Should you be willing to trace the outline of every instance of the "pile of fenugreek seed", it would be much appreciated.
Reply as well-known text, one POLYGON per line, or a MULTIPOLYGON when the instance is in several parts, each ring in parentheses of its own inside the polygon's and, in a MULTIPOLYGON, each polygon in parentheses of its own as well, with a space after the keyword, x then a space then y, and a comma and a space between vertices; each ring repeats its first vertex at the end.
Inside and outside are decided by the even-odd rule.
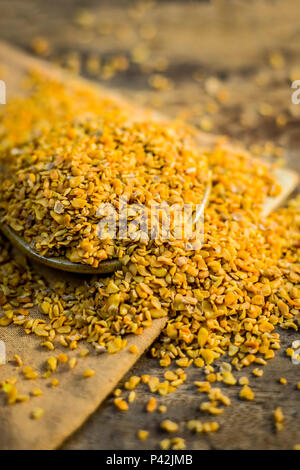
MULTIPOLYGON (((298 329, 300 301, 300 233, 300 199, 292 200, 288 206, 265 218, 261 217, 262 207, 267 198, 280 192, 268 167, 246 156, 218 146, 212 151, 199 154, 191 136, 183 125, 148 122, 134 122, 129 109, 85 92, 66 90, 61 84, 36 81, 30 96, 10 103, 0 121, 0 152, 4 170, 0 179, 0 206, 5 222, 26 239, 38 253, 48 256, 64 256, 74 261, 96 266, 104 259, 117 257, 122 262, 122 269, 111 276, 90 278, 79 287, 60 280, 51 289, 32 268, 19 260, 5 241, 1 238, 0 290, 1 317, 0 326, 22 325, 26 333, 34 333, 42 339, 41 346, 54 350, 57 342, 74 350, 80 341, 86 341, 99 350, 115 353, 126 346, 126 333, 140 334, 155 318, 168 317, 166 328, 150 352, 167 368, 174 360, 179 368, 176 372, 167 371, 164 383, 145 377, 151 391, 165 394, 175 390, 185 379, 183 368, 193 365, 205 369, 206 374, 214 374, 213 361, 227 354, 231 364, 222 369, 215 378, 229 385, 237 383, 231 368, 240 369, 251 364, 265 365, 280 346, 280 336, 275 326, 298 329), (125 195, 131 205, 165 201, 169 204, 200 203, 205 190, 209 171, 213 173, 210 199, 205 211, 203 244, 189 249, 184 240, 135 238, 100 240, 97 235, 98 209, 100 203, 118 204, 118 197, 125 195), (39 305, 41 315, 39 319, 30 318, 30 305, 39 305)), ((195 383, 210 399, 201 406, 212 414, 218 414, 218 404, 230 405, 230 400, 217 389, 212 389, 209 381, 195 383)), ((240 398, 253 399, 253 392, 244 379, 240 398)), ((116 406, 123 411, 128 408, 127 403, 116 394, 116 406)), ((133 391, 140 379, 133 378, 126 388, 133 391)), ((218 429, 216 423, 205 423, 208 432, 218 429)), ((172 422, 163 422, 164 429, 172 428, 172 422)), ((196 429, 200 424, 190 422, 190 428, 196 429)), ((263 375, 261 369, 255 369, 257 376, 263 375)), ((91 377, 94 371, 86 371, 86 377, 91 377)), ((157 405, 149 403, 150 410, 157 405)))

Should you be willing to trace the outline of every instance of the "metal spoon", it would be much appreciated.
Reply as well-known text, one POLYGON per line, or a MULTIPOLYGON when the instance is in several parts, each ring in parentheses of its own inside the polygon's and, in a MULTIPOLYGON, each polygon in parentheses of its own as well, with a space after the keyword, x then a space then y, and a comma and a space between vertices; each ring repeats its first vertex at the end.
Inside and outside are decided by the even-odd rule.
MULTIPOLYGON (((3 223, 0 218, 0 230, 12 244, 15 247, 27 257, 32 260, 52 268, 68 272, 86 274, 106 274, 114 272, 121 269, 122 265, 118 259, 114 259, 100 262, 98 267, 95 268, 85 264, 72 262, 62 257, 48 257, 42 256, 35 252, 25 240, 18 236, 16 232, 10 228, 7 224, 3 223)), ((205 191, 202 203, 198 207, 194 217, 194 223, 196 223, 203 214, 209 198, 210 192, 210 182, 205 191)))

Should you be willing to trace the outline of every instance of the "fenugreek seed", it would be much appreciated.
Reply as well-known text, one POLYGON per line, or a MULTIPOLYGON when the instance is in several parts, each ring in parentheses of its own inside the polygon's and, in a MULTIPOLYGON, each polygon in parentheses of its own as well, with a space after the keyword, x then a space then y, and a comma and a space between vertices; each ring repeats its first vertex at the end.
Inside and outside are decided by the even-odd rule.
POLYGON ((160 449, 162 450, 166 450, 170 449, 171 445, 171 440, 169 439, 164 439, 160 441, 160 449))
POLYGON ((254 376, 258 377, 262 377, 263 375, 263 370, 261 369, 255 368, 252 372, 254 376))
POLYGON ((288 384, 287 383, 287 380, 285 378, 281 377, 279 380, 280 383, 284 385, 288 384))
POLYGON ((279 407, 278 407, 274 410, 273 415, 275 426, 277 431, 281 431, 283 428, 283 423, 285 419, 284 415, 281 408, 279 407))
POLYGON ((134 391, 132 391, 129 393, 128 400, 129 403, 133 403, 135 401, 136 397, 136 392, 134 391))
POLYGON ((251 388, 247 385, 244 385, 244 386, 240 392, 239 396, 240 396, 241 399, 247 400, 251 401, 254 400, 255 395, 251 388))
POLYGON ((67 354, 61 353, 58 356, 58 361, 63 364, 68 362, 69 360, 69 358, 67 354))
POLYGON ((46 341, 40 344, 42 345, 40 346, 45 347, 50 350, 54 350, 55 348, 54 344, 53 343, 49 341, 46 341))
POLYGON ((156 410, 157 406, 157 405, 156 401, 154 397, 150 397, 150 398, 147 404, 146 408, 147 412, 152 412, 156 410))
POLYGON ((184 439, 182 438, 176 437, 171 440, 172 449, 175 450, 185 450, 186 448, 186 444, 184 439))
MULTIPOLYGON (((157 318, 166 317, 166 325, 160 338, 150 351, 163 368, 175 363, 184 369, 193 363, 204 370, 206 381, 197 383, 198 391, 208 394, 209 402, 202 406, 211 413, 219 413, 218 402, 228 407, 231 400, 210 384, 220 381, 233 386, 236 381, 229 364, 221 364, 219 372, 213 369, 214 361, 228 353, 234 367, 239 370, 252 364, 265 365, 280 347, 278 327, 298 329, 299 291, 299 253, 297 249, 299 226, 300 198, 293 199, 287 207, 261 219, 261 210, 268 197, 279 195, 279 187, 270 167, 243 154, 223 147, 221 141, 209 152, 201 153, 191 131, 182 124, 153 122, 149 119, 132 120, 132 110, 111 100, 91 93, 66 89, 60 84, 36 76, 31 78, 34 85, 24 98, 10 103, 3 119, 0 111, 2 139, 0 149, 8 164, 0 176, 1 202, 6 224, 22 236, 41 256, 65 256, 71 261, 98 267, 103 260, 119 259, 123 267, 111 277, 92 280, 82 289, 65 281, 57 281, 50 287, 25 263, 21 264, 1 237, 0 244, 6 281, 0 282, 1 327, 23 326, 25 334, 41 336, 43 347, 53 351, 55 340, 74 351, 81 342, 101 352, 117 353, 125 347, 128 333, 139 335, 157 318), (153 244, 146 232, 124 242, 99 238, 95 221, 100 200, 118 207, 118 196, 124 195, 147 206, 158 199, 170 205, 185 202, 195 205, 200 202, 209 183, 211 167, 214 181, 210 189, 210 202, 206 207, 204 243, 197 241, 187 245, 180 240, 161 237, 153 244), (41 318, 31 318, 31 307, 39 305, 41 318), (28 117, 16 127, 15 123, 25 112, 28 117), (78 122, 78 115, 90 117, 78 122), (36 129, 32 135, 32 121, 36 129), (63 161, 61 155, 69 155, 63 161)), ((167 371, 162 382, 156 377, 142 376, 152 392, 167 396, 187 379, 184 373, 167 371)), ((216 80, 207 80, 205 87, 208 94, 221 102, 225 96, 216 80)), ((16 403, 20 397, 14 383, 6 382, 2 388, 10 405, 16 403)), ((153 74, 150 85, 158 89, 169 88, 167 77, 153 74)), ((245 378, 240 378, 241 398, 253 399, 254 395, 245 378)), ((68 362, 66 357, 51 358, 45 378, 49 378, 59 363, 68 362)), ((165 443, 166 448, 179 449, 186 444, 177 436, 165 443)), ((131 398, 140 379, 130 378, 125 385, 131 398)), ((130 221, 129 236, 136 220, 135 207, 130 204, 128 210, 130 221)), ((89 56, 87 66, 92 72, 99 71, 99 61, 89 56)), ((142 49, 133 53, 136 63, 142 63, 147 55, 142 49)), ((159 231, 163 214, 159 212, 153 219, 153 228, 159 231)), ((29 379, 36 378, 39 374, 27 366, 22 373, 29 379)), ((285 353, 296 360, 297 339, 285 353)), ((218 423, 203 423, 201 432, 212 432, 218 423)), ((211 118, 200 118, 200 127, 211 128, 211 118)), ((90 15, 83 15, 78 23, 92 25, 90 15)), ((34 46, 44 53, 47 48, 40 39, 34 46)), ((282 58, 272 54, 272 67, 282 62, 282 58)), ((259 110, 262 115, 270 115, 270 109, 265 104, 259 110)), ((263 370, 256 368, 252 374, 260 377, 263 370)), ((76 358, 70 358, 70 369, 76 366, 76 358)), ((208 106, 209 112, 216 111, 214 103, 208 106)), ((118 60, 120 71, 126 61, 118 60)), ((114 67, 105 68, 109 76, 114 67)), ((130 352, 139 354, 131 345, 130 352)))
POLYGON ((50 357, 47 361, 47 366, 48 370, 50 370, 52 372, 56 370, 57 368, 57 358, 55 357, 50 357))
POLYGON ((29 401, 30 397, 27 395, 19 395, 18 393, 17 398, 17 402, 25 403, 25 402, 29 401))
POLYGON ((166 413, 167 409, 168 408, 164 405, 160 405, 158 408, 158 411, 161 413, 166 413))
POLYGON ((244 377, 240 377, 239 381, 239 385, 243 385, 242 386, 250 384, 249 383, 249 381, 247 377, 243 376, 244 377))
POLYGON ((131 390, 135 389, 140 382, 141 378, 137 376, 131 376, 127 382, 125 382, 124 387, 127 390, 131 390))
POLYGON ((235 385, 237 381, 234 376, 233 376, 231 372, 224 372, 223 375, 223 382, 227 385, 235 385))
POLYGON ((207 328, 201 327, 198 333, 198 343, 201 349, 202 348, 205 346, 205 345, 208 339, 209 335, 207 328))
POLYGON ((137 349, 136 345, 132 345, 129 347, 129 351, 133 354, 138 354, 138 347, 137 349))
POLYGON ((126 411, 130 408, 129 407, 127 403, 124 399, 120 398, 115 398, 114 401, 115 406, 121 411, 126 411))
POLYGON ((148 438, 149 434, 149 431, 143 430, 139 430, 138 433, 138 437, 140 440, 144 440, 148 438))
POLYGON ((216 422, 206 422, 204 423, 203 424, 203 432, 208 432, 206 433, 213 432, 217 432, 215 431, 219 430, 219 424, 216 422))
POLYGON ((196 367, 203 368, 204 366, 204 360, 201 358, 196 358, 195 360, 194 358, 194 363, 196 367))
POLYGON ((34 387, 31 392, 31 395, 35 397, 42 395, 43 393, 41 389, 37 387, 34 387))
POLYGON ((37 378, 38 377, 38 373, 31 368, 30 366, 27 366, 23 368, 22 372, 25 377, 29 380, 33 380, 37 378))
POLYGON ((79 352, 79 356, 82 358, 87 356, 89 354, 89 350, 87 349, 81 349, 79 352))
POLYGON ((91 369, 86 369, 83 373, 83 377, 85 378, 89 378, 94 376, 95 375, 95 371, 91 369))
POLYGON ((78 361, 77 360, 75 357, 72 357, 71 359, 70 357, 69 364, 70 369, 74 369, 76 366, 78 361))
POLYGON ((173 381, 177 380, 178 376, 174 372, 170 371, 166 371, 164 374, 164 377, 166 380, 173 381))
POLYGON ((19 367, 22 367, 23 366, 23 362, 20 356, 16 354, 12 357, 14 357, 14 359, 19 367))
POLYGON ((32 412, 31 417, 34 419, 39 419, 44 415, 45 411, 41 408, 37 408, 32 412))

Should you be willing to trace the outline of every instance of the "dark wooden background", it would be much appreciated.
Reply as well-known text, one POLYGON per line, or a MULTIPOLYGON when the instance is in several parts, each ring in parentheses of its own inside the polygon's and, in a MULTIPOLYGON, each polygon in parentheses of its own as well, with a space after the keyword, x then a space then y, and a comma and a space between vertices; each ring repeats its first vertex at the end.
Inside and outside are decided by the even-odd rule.
MULTIPOLYGON (((119 90, 139 103, 155 107, 169 115, 184 117, 202 130, 228 135, 241 141, 256 154, 270 159, 281 160, 283 156, 292 168, 300 171, 299 153, 300 135, 300 106, 291 103, 291 81, 300 78, 300 25, 299 21, 300 3, 296 0, 268 0, 162 1, 87 1, 70 0, 45 2, 41 0, 0 0, 0 38, 81 74, 119 90)), ((195 392, 194 380, 203 380, 202 372, 196 369, 187 370, 188 380, 177 392, 166 397, 159 397, 158 402, 167 406, 167 414, 145 413, 145 407, 150 395, 145 385, 137 387, 137 399, 126 414, 118 412, 112 404, 112 398, 108 398, 96 413, 63 445, 62 449, 156 449, 165 436, 159 427, 161 420, 167 417, 181 423, 177 435, 186 439, 188 449, 292 449, 295 444, 300 444, 300 390, 295 389, 300 377, 300 366, 293 365, 283 352, 300 333, 282 331, 282 348, 264 370, 264 375, 261 379, 253 376, 250 369, 236 375, 248 375, 256 397, 254 402, 242 402, 237 398, 239 387, 227 388, 223 391, 232 398, 232 406, 216 419, 220 424, 220 431, 211 435, 192 435, 183 424, 190 419, 206 419, 198 407, 204 398, 195 392), (277 406, 281 406, 286 417, 282 433, 274 433, 272 413, 277 406), (137 434, 138 429, 147 429, 151 433, 146 441, 138 441, 137 434), (284 376, 289 382, 284 386, 277 380, 284 376)), ((128 375, 150 374, 162 377, 164 370, 157 366, 157 362, 145 355, 128 375)))

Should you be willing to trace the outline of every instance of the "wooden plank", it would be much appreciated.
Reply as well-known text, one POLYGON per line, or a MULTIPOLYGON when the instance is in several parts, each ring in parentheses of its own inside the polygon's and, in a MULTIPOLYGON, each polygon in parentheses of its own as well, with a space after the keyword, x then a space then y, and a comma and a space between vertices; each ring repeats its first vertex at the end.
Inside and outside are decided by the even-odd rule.
MULTIPOLYGON (((153 324, 139 337, 129 337, 128 344, 136 344, 139 353, 135 355, 129 353, 127 349, 114 356, 105 354, 100 356, 89 356, 85 359, 84 364, 72 373, 65 373, 59 374, 60 386, 41 397, 34 399, 34 407, 41 406, 45 411, 45 417, 38 422, 29 419, 33 406, 31 401, 20 406, 8 407, 0 405, 0 448, 15 449, 26 449, 55 448, 68 436, 83 423, 113 389, 126 372, 131 368, 139 357, 152 343, 159 334, 165 323, 166 319, 154 320, 153 324), (95 369, 96 374, 93 380, 81 380, 82 367, 95 369)), ((62 80, 70 85, 92 87, 99 92, 111 97, 119 102, 128 104, 128 102, 116 93, 102 87, 101 88, 83 79, 75 78, 56 68, 38 59, 33 58, 5 44, 0 43, 0 62, 5 71, 8 95, 12 95, 20 91, 23 78, 27 72, 33 68, 37 69, 46 76, 62 80)), ((49 354, 38 347, 39 342, 36 338, 27 336, 15 327, 0 330, 1 339, 6 342, 8 353, 8 358, 17 353, 21 354, 27 364, 39 369, 49 354)), ((266 211, 270 211, 282 203, 283 199, 294 189, 297 179, 294 173, 284 170, 280 177, 284 183, 284 191, 281 196, 270 201, 266 211)), ((145 110, 129 103, 136 115, 166 119, 149 110, 145 110)), ((0 368, 0 380, 15 374, 15 367, 11 362, 0 368)), ((199 140, 205 145, 213 144, 215 137, 199 133, 199 140)), ((50 281, 58 276, 57 272, 36 267, 50 281)), ((22 384, 22 392, 28 392, 32 384, 22 384)), ((69 275, 68 279, 72 282, 80 282, 80 278, 69 275)), ((37 385, 43 386, 43 379, 37 381, 37 385)))

